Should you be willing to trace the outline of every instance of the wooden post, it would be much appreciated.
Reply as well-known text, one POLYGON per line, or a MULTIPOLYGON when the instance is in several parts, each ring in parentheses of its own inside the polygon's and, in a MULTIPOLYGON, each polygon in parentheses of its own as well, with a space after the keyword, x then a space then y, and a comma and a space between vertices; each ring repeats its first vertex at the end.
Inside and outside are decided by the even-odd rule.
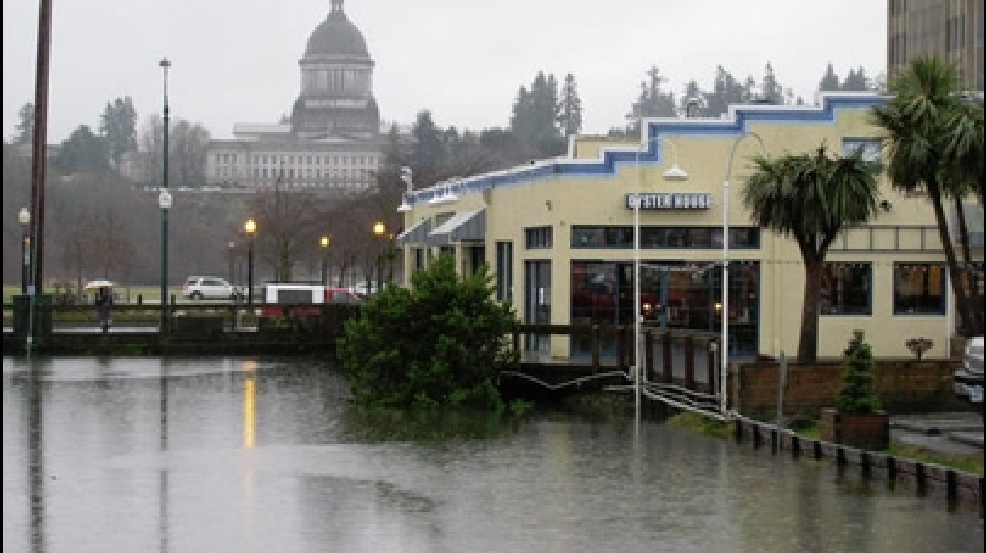
POLYGON ((653 352, 654 338, 650 328, 645 331, 645 337, 644 341, 645 347, 645 380, 650 381, 656 376, 654 372, 654 359, 653 352))
POLYGON ((590 343, 591 359, 592 365, 595 370, 599 370, 600 366, 600 327, 597 325, 592 325, 590 333, 590 343))
POLYGON ((673 381, 672 362, 672 341, 670 332, 665 332, 662 336, 662 342, 663 364, 662 370, 664 383, 670 383, 673 381))
POLYGON ((690 390, 695 390, 694 359, 694 341, 693 336, 689 335, 685 337, 685 385, 690 390))

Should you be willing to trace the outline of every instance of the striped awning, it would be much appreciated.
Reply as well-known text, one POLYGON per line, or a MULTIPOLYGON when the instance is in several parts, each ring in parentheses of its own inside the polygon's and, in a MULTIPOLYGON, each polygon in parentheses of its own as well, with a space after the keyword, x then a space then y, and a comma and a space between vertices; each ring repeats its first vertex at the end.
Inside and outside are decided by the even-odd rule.
POLYGON ((469 241, 485 241, 486 227, 485 222, 485 210, 461 211, 437 227, 428 234, 428 245, 437 246, 469 241))
POLYGON ((429 219, 423 219, 398 235, 395 239, 396 246, 413 245, 423 245, 427 243, 428 234, 431 226, 429 219))

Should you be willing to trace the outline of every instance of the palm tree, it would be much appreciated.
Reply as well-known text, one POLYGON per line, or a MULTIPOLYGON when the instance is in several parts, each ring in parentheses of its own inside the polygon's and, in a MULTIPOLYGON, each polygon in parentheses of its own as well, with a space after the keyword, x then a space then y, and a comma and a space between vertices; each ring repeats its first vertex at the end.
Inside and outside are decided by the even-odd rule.
MULTIPOLYGON (((890 82, 891 101, 872 109, 873 122, 887 132, 884 140, 887 146, 889 175, 895 187, 910 192, 925 190, 932 204, 956 299, 956 305, 963 326, 970 335, 983 335, 984 320, 981 298, 976 285, 966 286, 950 232, 944 205, 945 197, 957 199, 960 232, 964 242, 968 241, 960 199, 970 192, 971 183, 978 183, 979 197, 982 203, 982 107, 970 102, 961 91, 955 68, 951 65, 934 58, 922 58, 915 61, 890 82)), ((963 249, 968 259, 968 248, 963 249)))
POLYGON ((756 170, 747 180, 742 193, 742 202, 757 225, 796 239, 805 266, 805 284, 800 335, 797 357, 800 363, 811 363, 817 359, 819 304, 824 260, 833 241, 846 228, 867 222, 877 210, 879 164, 864 160, 862 148, 845 157, 829 157, 825 143, 812 154, 789 154, 773 161, 764 156, 755 157, 756 170))

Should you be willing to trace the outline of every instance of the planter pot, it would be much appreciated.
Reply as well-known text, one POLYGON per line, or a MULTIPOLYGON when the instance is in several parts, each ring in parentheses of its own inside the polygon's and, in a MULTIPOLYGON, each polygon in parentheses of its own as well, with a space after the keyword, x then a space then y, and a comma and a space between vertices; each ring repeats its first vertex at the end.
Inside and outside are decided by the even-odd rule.
POLYGON ((820 428, 822 440, 857 448, 877 451, 889 448, 890 440, 890 424, 889 415, 882 411, 870 413, 839 413, 835 408, 823 408, 821 414, 820 428))

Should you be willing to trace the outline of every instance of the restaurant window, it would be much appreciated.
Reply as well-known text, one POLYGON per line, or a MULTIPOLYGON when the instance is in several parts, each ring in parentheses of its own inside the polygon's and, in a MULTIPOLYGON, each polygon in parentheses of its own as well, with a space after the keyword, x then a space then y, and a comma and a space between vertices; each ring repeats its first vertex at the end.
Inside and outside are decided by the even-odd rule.
POLYGON ((871 294, 872 271, 871 264, 865 263, 826 263, 823 267, 822 271, 820 297, 820 314, 825 315, 872 315, 871 294))
POLYGON ((944 268, 934 264, 894 264, 894 315, 939 315, 945 313, 944 276, 944 268))
POLYGON ((545 227, 525 228, 525 244, 527 249, 548 249, 552 248, 552 227, 549 226, 545 227))

